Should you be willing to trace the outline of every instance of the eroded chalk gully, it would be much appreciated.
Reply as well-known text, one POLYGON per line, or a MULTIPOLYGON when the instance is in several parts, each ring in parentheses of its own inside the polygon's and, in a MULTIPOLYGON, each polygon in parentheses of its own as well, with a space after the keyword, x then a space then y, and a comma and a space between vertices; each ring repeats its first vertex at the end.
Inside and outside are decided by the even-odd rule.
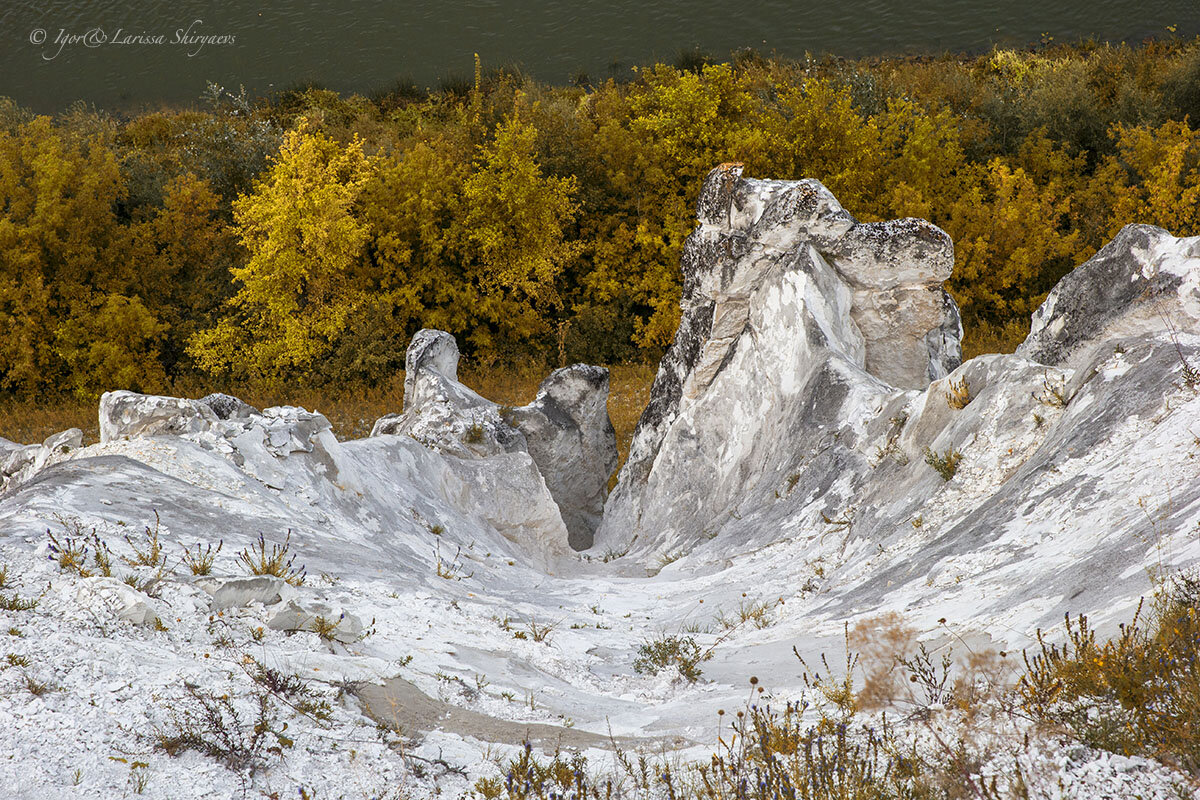
MULTIPOLYGON (((1200 398, 1181 378, 1184 361, 1200 362, 1200 241, 1133 224, 1061 282, 1034 316, 1032 332, 1016 353, 960 360, 961 323, 943 284, 953 269, 953 244, 944 232, 921 219, 861 224, 818 181, 756 181, 729 164, 709 174, 685 251, 681 322, 611 496, 605 490, 618 459, 607 411, 608 371, 580 364, 555 371, 527 407, 501 408, 457 381, 457 343, 444 331, 422 330, 408 348, 404 409, 378 420, 370 438, 340 442, 320 413, 289 407, 258 410, 223 394, 195 400, 110 392, 100 400, 101 443, 85 447, 70 430, 30 447, 0 441, 0 559, 23 566, 22 587, 40 587, 48 634, 22 645, 54 662, 67 692, 42 708, 0 707, 6 737, 33 771, 0 761, 0 778, 28 793, 69 771, 54 742, 66 725, 97 751, 90 768, 119 780, 100 743, 113 743, 114 685, 169 699, 181 681, 236 679, 236 651, 212 658, 214 624, 263 661, 350 692, 329 733, 313 729, 278 774, 343 785, 358 768, 333 741, 381 721, 409 736, 411 754, 460 766, 473 779, 496 744, 602 751, 613 746, 711 752, 721 710, 742 707, 753 675, 779 703, 803 692, 798 654, 842 653, 845 627, 895 612, 932 646, 1028 648, 1038 627, 1053 633, 1066 611, 1088 614, 1103 633, 1131 615, 1155 570, 1200 563, 1200 452, 1194 430, 1200 398), (154 521, 171 551, 221 541, 223 552, 208 580, 174 569, 157 597, 119 588, 117 579, 64 576, 46 556, 47 530, 95 529, 115 543, 154 521), (263 541, 288 543, 308 571, 304 585, 238 583, 232 554, 263 541), (645 676, 632 669, 639 646, 652 638, 688 634, 712 653, 693 684, 671 670, 645 676), (339 621, 330 644, 290 634, 318 615, 339 621), (137 668, 110 647, 127 640, 137 668), (960 454, 948 477, 933 465, 960 454), (758 617, 724 629, 749 610, 758 617)), ((232 780, 220 768, 192 761, 186 768, 219 788, 232 780)), ((182 774, 181 762, 147 753, 162 775, 182 774)), ((130 731, 144 723, 143 709, 126 714, 130 731)), ((171 797, 196 796, 181 777, 171 797)))

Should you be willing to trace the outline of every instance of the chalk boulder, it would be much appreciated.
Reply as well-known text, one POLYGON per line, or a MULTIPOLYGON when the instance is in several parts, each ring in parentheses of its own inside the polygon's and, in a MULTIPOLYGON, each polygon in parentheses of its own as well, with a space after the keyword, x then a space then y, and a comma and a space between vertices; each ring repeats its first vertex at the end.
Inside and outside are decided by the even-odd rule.
POLYGON ((99 421, 101 442, 164 435, 179 435, 212 429, 220 419, 210 406, 200 401, 179 398, 145 395, 123 390, 103 393, 100 400, 99 421))
POLYGON ((1090 351, 1097 343, 1154 332, 1195 332, 1200 330, 1200 275, 1195 268, 1200 255, 1200 237, 1177 239, 1166 231, 1150 225, 1134 224, 1125 226, 1113 240, 1057 284, 1033 316, 1031 332, 1016 352, 1039 363, 1053 365, 1074 363, 1088 359, 1090 351))
POLYGON ((507 411, 508 421, 524 435, 528 449, 561 513, 568 532, 570 546, 577 551, 589 548, 603 513, 608 481, 618 464, 615 432, 607 411, 609 371, 601 367, 577 364, 556 370, 542 382, 535 400, 526 406, 507 411))

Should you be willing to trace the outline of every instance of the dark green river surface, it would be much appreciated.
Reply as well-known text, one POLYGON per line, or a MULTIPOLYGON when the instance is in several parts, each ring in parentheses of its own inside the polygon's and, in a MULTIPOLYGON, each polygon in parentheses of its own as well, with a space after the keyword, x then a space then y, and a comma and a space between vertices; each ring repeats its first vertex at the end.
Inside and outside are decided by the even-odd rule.
POLYGON ((425 88, 447 77, 470 78, 476 51, 486 67, 517 64, 536 79, 563 84, 582 71, 595 80, 628 73, 631 65, 673 59, 682 51, 697 48, 721 58, 741 47, 787 56, 832 53, 851 57, 953 51, 980 52, 992 47, 1090 38, 1135 41, 1151 36, 1200 34, 1200 0, 983 0, 886 2, 882 0, 770 0, 658 2, 651 0, 404 0, 400 2, 239 0, 84 2, 0 0, 0 93, 38 111, 55 111, 78 99, 117 111, 196 101, 209 81, 258 95, 313 81, 339 91, 371 92, 406 77, 425 88))

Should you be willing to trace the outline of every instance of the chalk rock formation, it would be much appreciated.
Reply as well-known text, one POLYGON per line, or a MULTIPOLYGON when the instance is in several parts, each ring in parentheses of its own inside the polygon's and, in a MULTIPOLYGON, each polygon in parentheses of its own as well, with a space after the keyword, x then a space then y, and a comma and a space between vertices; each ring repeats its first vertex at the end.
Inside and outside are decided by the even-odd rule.
POLYGON ((159 617, 157 605, 146 595, 115 578, 95 576, 81 579, 74 589, 75 600, 80 607, 108 613, 118 620, 127 621, 139 626, 151 626, 159 617))
POLYGON ((896 221, 855 225, 834 243, 826 255, 838 273, 854 289, 850 315, 865 339, 865 370, 892 385, 903 388, 920 388, 952 371, 961 361, 961 322, 956 304, 940 284, 950 277, 954 258, 953 245, 949 235, 929 222, 910 218, 896 221))
POLYGON ((0 492, 20 485, 47 466, 67 459, 82 446, 82 432, 75 427, 49 436, 39 445, 22 445, 0 439, 0 492))
POLYGON ((1200 483, 1183 452, 1200 364, 1200 239, 1177 239, 1158 229, 1132 225, 1051 292, 1018 354, 982 356, 957 366, 959 321, 937 282, 948 277, 952 248, 943 233, 919 220, 856 226, 818 183, 745 180, 729 168, 710 175, 699 205, 700 226, 686 245, 681 328, 664 359, 595 541, 598 554, 629 555, 617 563, 722 568, 751 551, 789 541, 792 552, 821 565, 822 609, 834 619, 906 597, 909 605, 968 580, 976 581, 970 612, 976 620, 1031 603, 1029 585, 1037 582, 1037 619, 1050 620, 1072 608, 1109 608, 1113 600, 1146 593, 1144 577, 1126 565, 1144 560, 1144 533, 1128 515, 1129 505, 1153 505, 1158 534, 1182 547, 1200 506, 1200 483))
POLYGON ((508 421, 524 435, 528 449, 561 513, 569 535, 569 544, 574 550, 591 548, 594 533, 602 517, 608 482, 618 463, 615 433, 607 411, 609 371, 600 367, 577 364, 556 370, 543 381, 534 402, 508 412, 508 421))
POLYGON ((559 369, 544 380, 533 403, 519 408, 501 407, 457 381, 459 350, 451 334, 426 328, 415 335, 406 354, 404 413, 387 415, 376 421, 371 436, 405 435, 442 454, 460 459, 486 459, 505 454, 527 454, 558 508, 573 548, 586 550, 602 515, 608 480, 617 464, 616 438, 607 412, 608 370, 581 364, 559 369))
POLYGON ((681 325, 659 371, 616 491, 608 502, 601 538, 612 551, 624 551, 638 531, 663 530, 667 541, 706 535, 724 514, 734 513, 750 488, 798 454, 783 448, 799 429, 823 429, 825 437, 858 425, 865 413, 898 388, 920 388, 958 366, 960 326, 956 306, 939 284, 950 274, 954 254, 948 235, 926 222, 915 220, 859 225, 826 188, 816 181, 771 181, 742 179, 740 165, 725 165, 709 174, 699 200, 699 226, 684 245, 681 325))
POLYGON ((193 400, 140 394, 124 390, 104 393, 100 401, 100 433, 101 443, 123 438, 136 438, 160 435, 178 435, 209 430, 215 427, 220 418, 207 404, 193 400))
POLYGON ((350 643, 359 639, 364 629, 361 619, 346 610, 315 601, 306 601, 303 605, 294 600, 289 600, 273 612, 268 622, 268 627, 273 630, 290 631, 307 631, 321 633, 328 638, 344 643, 350 643))
POLYGON ((457 381, 458 348, 452 335, 443 331, 424 329, 415 333, 406 353, 404 413, 386 415, 375 422, 371 435, 406 435, 439 452, 463 458, 487 457, 503 453, 519 453, 528 450, 523 436, 500 417, 499 406, 457 381))
POLYGON ((1163 229, 1148 225, 1127 225, 1091 259, 1061 279, 1034 315, 1030 335, 1016 352, 1041 364, 1069 364, 1086 358, 1091 346, 1111 340, 1167 330, 1195 330, 1200 323, 1200 275, 1194 267, 1200 256, 1200 239, 1176 239, 1163 229))

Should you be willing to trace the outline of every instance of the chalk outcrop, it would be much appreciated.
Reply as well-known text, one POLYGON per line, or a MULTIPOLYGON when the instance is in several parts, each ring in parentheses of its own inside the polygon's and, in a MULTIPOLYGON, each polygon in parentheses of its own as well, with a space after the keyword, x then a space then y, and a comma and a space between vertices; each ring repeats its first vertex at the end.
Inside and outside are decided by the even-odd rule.
POLYGON ((78 428, 73 428, 48 436, 40 445, 23 445, 0 439, 0 492, 14 488, 23 483, 48 466, 70 458, 73 453, 82 447, 83 434, 78 428))
POLYGON ((459 351, 453 336, 443 331, 424 329, 414 335, 406 355, 404 414, 385 415, 373 425, 372 436, 405 435, 444 455, 460 459, 485 459, 504 454, 527 454, 559 510, 572 548, 579 550, 589 548, 604 509, 608 481, 618 462, 615 435, 607 411, 608 371, 603 368, 579 364, 557 370, 543 381, 533 402, 520 408, 506 407, 490 401, 457 380, 459 351))
POLYGON ((854 426, 896 389, 920 389, 959 366, 961 327, 956 305, 941 286, 953 267, 953 247, 948 235, 926 221, 910 220, 859 225, 822 184, 811 180, 789 182, 744 179, 739 165, 725 165, 709 174, 699 200, 699 225, 684 247, 680 329, 662 363, 617 488, 609 501, 599 539, 609 552, 625 552, 643 531, 662 531, 653 547, 685 548, 704 538, 743 503, 763 478, 790 467, 796 448, 854 426))
POLYGON ((221 419, 206 403, 189 399, 138 394, 130 391, 105 392, 101 397, 99 413, 100 438, 102 443, 120 439, 139 438, 162 435, 180 435, 212 430, 221 419))
POLYGON ((1033 316, 1031 332, 1016 353, 1038 362, 1052 365, 1076 363, 1086 358, 1095 347, 1117 339, 1171 331, 1194 332, 1200 327, 1200 275, 1195 268, 1200 256, 1200 239, 1177 239, 1159 227, 1135 224, 1126 226, 1092 258, 1062 278, 1033 316))
POLYGON ((608 489, 608 480, 619 464, 615 433, 608 414, 609 372, 604 368, 580 364, 556 370, 543 381, 534 402, 507 412, 508 422, 523 434, 530 454, 545 479, 549 490, 562 514, 572 549, 583 550, 592 546, 594 533, 600 522, 608 489))
POLYGON ((857 226, 818 183, 747 180, 728 167, 710 174, 698 207, 699 226, 685 248, 681 327, 662 364, 596 540, 595 552, 657 570, 656 564, 729 565, 744 553, 787 540, 815 564, 840 564, 822 606, 833 615, 884 605, 907 583, 913 596, 986 571, 996 579, 970 608, 976 618, 1029 603, 1029 581, 1036 581, 1045 617, 1074 608, 1105 608, 1112 599, 1144 593, 1144 576, 1117 565, 1136 556, 1145 534, 1123 510, 1170 491, 1166 538, 1180 537, 1200 512, 1200 484, 1182 452, 1186 411, 1200 403, 1200 239, 1177 239, 1159 229, 1133 225, 1051 291, 1017 355, 985 355, 960 365, 958 312, 939 284, 951 274, 953 245, 942 231, 916 220, 857 226), (1066 561, 1039 555, 1084 539, 1092 543, 1066 561))
POLYGON ((462 458, 484 458, 504 453, 522 453, 528 451, 524 437, 501 417, 499 405, 485 398, 457 380, 459 350, 453 336, 443 331, 424 329, 415 334, 406 352, 404 413, 386 415, 374 423, 371 435, 405 435, 441 453, 462 458))

